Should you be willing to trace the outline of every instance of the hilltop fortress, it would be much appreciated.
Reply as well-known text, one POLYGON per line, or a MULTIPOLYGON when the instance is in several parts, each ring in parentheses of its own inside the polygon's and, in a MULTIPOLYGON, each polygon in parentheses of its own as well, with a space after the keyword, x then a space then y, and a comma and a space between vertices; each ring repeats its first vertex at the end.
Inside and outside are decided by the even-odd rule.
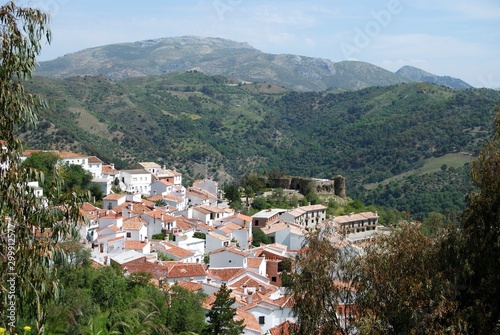
POLYGON ((329 179, 319 179, 303 177, 284 177, 274 178, 270 179, 271 184, 276 188, 292 189, 297 190, 301 193, 304 194, 309 184, 312 183, 314 188, 314 191, 318 194, 334 194, 340 197, 346 197, 346 182, 343 176, 338 175, 329 179))

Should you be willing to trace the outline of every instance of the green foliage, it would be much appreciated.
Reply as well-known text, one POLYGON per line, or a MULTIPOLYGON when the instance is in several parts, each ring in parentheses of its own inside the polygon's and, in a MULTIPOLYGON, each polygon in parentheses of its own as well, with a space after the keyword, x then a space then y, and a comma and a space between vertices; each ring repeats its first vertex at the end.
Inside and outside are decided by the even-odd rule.
POLYGON ((497 332, 500 318, 500 308, 498 302, 500 298, 500 274, 498 270, 500 255, 500 179, 499 171, 500 161, 500 104, 495 109, 496 114, 494 128, 494 134, 491 142, 486 144, 472 165, 470 176, 477 189, 468 196, 466 209, 462 215, 459 227, 451 233, 443 247, 444 256, 443 261, 449 272, 449 276, 456 284, 459 314, 467 323, 467 332, 477 334, 491 334, 497 332))
POLYGON ((361 334, 441 334, 459 332, 461 327, 457 325, 456 310, 456 305, 453 300, 453 291, 451 282, 447 279, 439 264, 439 243, 422 233, 421 227, 411 224, 405 224, 396 229, 391 235, 380 237, 365 249, 365 255, 359 259, 356 298, 356 305, 359 312, 358 325, 361 334))
POLYGON ((235 299, 230 296, 232 290, 228 288, 224 283, 215 294, 215 300, 211 309, 207 312, 208 324, 203 330, 202 334, 211 335, 238 335, 243 333, 244 325, 244 320, 240 320, 236 321, 234 318, 236 314, 236 310, 231 306, 235 303, 235 299))
POLYGON ((259 229, 255 228, 253 229, 252 230, 252 245, 256 247, 260 246, 261 243, 265 244, 269 244, 272 242, 270 237, 268 236, 263 232, 259 229))
POLYGON ((205 326, 205 311, 201 304, 203 300, 206 296, 202 293, 195 293, 187 290, 177 285, 170 288, 169 294, 171 298, 170 305, 167 314, 167 320, 166 322, 167 326, 172 332, 177 333, 188 332, 201 333, 205 326))
POLYGON ((312 232, 306 237, 305 248, 297 255, 295 263, 296 271, 284 273, 283 279, 289 293, 293 294, 294 302, 293 311, 300 326, 293 334, 316 334, 320 333, 331 334, 351 334, 354 329, 354 318, 348 306, 354 303, 356 283, 356 272, 352 269, 354 265, 353 260, 357 256, 355 250, 341 243, 332 245, 331 239, 333 231, 330 226, 326 226, 325 230, 312 232), (342 310, 339 305, 347 305, 342 310))
POLYGON ((199 232, 195 232, 193 235, 194 238, 197 238, 205 240, 206 238, 206 234, 204 233, 199 232))
POLYGON ((228 184, 224 186, 224 196, 229 202, 229 206, 232 207, 234 203, 238 203, 241 204, 241 195, 239 187, 239 185, 235 184, 228 184))
POLYGON ((12 1, 0 7, 0 140, 3 147, 0 154, 0 241, 0 289, 3 293, 0 302, 0 324, 12 333, 21 332, 17 325, 22 320, 34 326, 37 332, 42 332, 46 324, 50 305, 59 298, 61 291, 58 275, 59 267, 68 262, 64 250, 59 243, 61 236, 78 236, 74 224, 78 217, 78 207, 82 200, 78 194, 67 195, 62 207, 54 207, 59 199, 59 188, 60 178, 56 173, 46 199, 36 198, 27 183, 42 179, 40 172, 22 165, 18 157, 24 148, 16 134, 18 128, 29 128, 36 123, 37 113, 45 106, 39 98, 25 91, 25 80, 29 79, 36 66, 36 56, 40 52, 42 38, 50 42, 50 32, 48 28, 48 15, 36 9, 18 6, 12 1), (10 308, 9 314, 3 313, 10 308))
MULTIPOLYGON (((474 155, 487 138, 492 109, 500 98, 500 92, 485 89, 454 90, 431 84, 407 84, 388 87, 373 87, 358 91, 338 93, 324 92, 299 92, 261 93, 250 85, 228 86, 227 80, 198 73, 174 73, 166 75, 130 79, 117 82, 101 77, 76 77, 64 79, 32 78, 31 91, 43 93, 50 101, 50 109, 42 114, 43 121, 54 126, 23 134, 31 145, 50 147, 54 143, 77 151, 95 155, 121 166, 143 160, 161 160, 181 167, 187 181, 196 177, 196 164, 208 161, 209 173, 225 172, 236 178, 262 171, 279 171, 288 175, 331 178, 334 173, 347 177, 348 194, 368 204, 375 204, 413 213, 411 206, 416 207, 415 217, 423 218, 429 212, 451 208, 460 212, 464 207, 463 197, 468 191, 464 179, 449 170, 462 167, 443 160, 434 172, 443 172, 437 177, 420 176, 419 171, 426 161, 462 152, 474 155), (363 188, 365 184, 381 182, 399 175, 405 180, 413 175, 418 179, 407 183, 418 187, 397 195, 382 191, 382 198, 363 188), (427 191, 439 185, 447 187, 442 192, 427 191), (444 163, 449 167, 445 172, 439 169, 444 163)), ((236 195, 230 207, 241 210, 236 195)), ((248 189, 250 198, 259 191, 248 189)), ((302 203, 315 203, 317 199, 311 198, 302 203)))
POLYGON ((52 184, 53 176, 55 172, 55 168, 60 158, 55 153, 47 152, 34 152, 22 163, 23 167, 35 169, 43 173, 43 180, 39 181, 39 185, 44 189, 44 193, 48 192, 52 184))
POLYGON ((157 233, 159 234, 154 234, 152 235, 152 239, 159 240, 164 240, 166 236, 166 234, 164 233, 157 233))

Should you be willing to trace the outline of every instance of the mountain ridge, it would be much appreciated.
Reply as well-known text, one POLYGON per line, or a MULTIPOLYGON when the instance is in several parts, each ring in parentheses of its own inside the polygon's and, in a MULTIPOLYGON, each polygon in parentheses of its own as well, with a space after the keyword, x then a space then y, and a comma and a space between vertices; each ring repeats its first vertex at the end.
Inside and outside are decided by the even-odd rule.
POLYGON ((86 49, 68 54, 50 61, 40 62, 35 74, 50 77, 68 77, 82 75, 103 75, 114 80, 136 77, 155 75, 196 69, 209 75, 220 75, 242 81, 267 82, 299 91, 320 91, 331 89, 357 90, 372 86, 387 86, 412 81, 407 78, 369 63, 357 61, 342 61, 336 62, 323 58, 318 58, 289 54, 271 54, 262 52, 246 43, 215 37, 183 36, 179 37, 169 37, 125 43, 112 44, 86 49))

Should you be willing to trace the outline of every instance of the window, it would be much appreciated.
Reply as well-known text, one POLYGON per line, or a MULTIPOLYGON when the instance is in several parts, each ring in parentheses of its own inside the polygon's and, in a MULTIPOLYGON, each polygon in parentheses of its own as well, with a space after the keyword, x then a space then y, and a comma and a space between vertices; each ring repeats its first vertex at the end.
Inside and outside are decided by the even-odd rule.
POLYGON ((259 323, 260 325, 265 324, 265 316, 259 316, 259 323))
POLYGON ((276 282, 277 281, 277 277, 273 276, 271 280, 272 282, 276 282))
POLYGON ((131 238, 131 232, 127 232, 126 236, 127 238, 131 238))

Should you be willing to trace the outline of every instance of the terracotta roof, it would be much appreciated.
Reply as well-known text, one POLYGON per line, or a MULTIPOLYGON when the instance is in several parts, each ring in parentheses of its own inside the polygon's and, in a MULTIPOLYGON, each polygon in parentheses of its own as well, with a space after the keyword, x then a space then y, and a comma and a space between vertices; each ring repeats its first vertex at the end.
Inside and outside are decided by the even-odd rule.
POLYGON ((203 290, 202 289, 202 283, 196 283, 182 280, 177 282, 177 284, 181 287, 190 291, 194 291, 194 292, 203 290))
POLYGON ((250 313, 238 308, 236 311, 235 319, 238 320, 244 320, 244 324, 245 328, 260 333, 262 333, 262 329, 257 320, 255 316, 251 313, 250 313))
POLYGON ((143 226, 147 224, 147 222, 141 218, 137 216, 135 217, 133 217, 125 219, 122 226, 123 230, 140 230, 143 226))
POLYGON ((211 254, 214 254, 224 252, 230 252, 244 257, 248 256, 248 253, 242 251, 236 247, 232 246, 233 247, 223 247, 212 251, 211 254))
POLYGON ((167 277, 170 278, 178 278, 189 277, 202 276, 206 276, 207 274, 206 268, 204 264, 194 263, 170 262, 162 262, 162 264, 168 268, 167 277))
POLYGON ((162 219, 167 222, 170 221, 175 221, 176 219, 176 217, 170 215, 165 211, 157 208, 153 210, 145 213, 145 215, 149 216, 157 220, 161 220, 162 219))
POLYGON ((120 230, 120 228, 115 225, 108 225, 110 226, 102 227, 97 229, 97 232, 100 232, 106 229, 109 229, 114 231, 115 232, 119 232, 120 230))
POLYGON ((166 186, 173 186, 173 183, 168 181, 169 180, 163 179, 161 179, 156 182, 156 183, 160 183, 166 186))
POLYGON ((228 218, 234 218, 232 217, 236 218, 241 219, 245 221, 251 222, 252 220, 253 219, 249 216, 239 213, 238 213, 228 218))
POLYGON ((276 289, 262 281, 257 280, 252 277, 248 275, 245 275, 237 281, 230 284, 230 287, 235 291, 242 293, 244 292, 245 287, 250 288, 255 288, 256 290, 253 296, 258 297, 257 293, 261 294, 264 296, 271 293, 276 292, 276 289))
POLYGON ((247 266, 251 268, 259 268, 263 261, 264 261, 264 257, 248 257, 247 260, 247 266))
POLYGON ((225 268, 223 269, 209 269, 208 272, 208 276, 210 277, 217 278, 223 281, 227 281, 238 276, 246 271, 241 268, 225 268))
POLYGON ((102 163, 104 162, 97 157, 95 156, 89 156, 88 158, 88 162, 91 163, 102 163))
POLYGON ((203 189, 196 187, 189 187, 186 192, 191 195, 205 200, 209 199, 213 200, 217 200, 217 196, 212 194, 209 192, 203 189))
POLYGON ((85 211, 96 211, 100 209, 100 208, 97 207, 87 202, 85 202, 81 205, 80 209, 81 209, 85 211))
POLYGON ((124 194, 116 194, 112 193, 103 198, 103 200, 119 200, 126 197, 126 195, 124 194))
POLYGON ((115 169, 112 165, 103 165, 102 168, 102 173, 108 175, 115 175, 119 173, 119 171, 115 169))
POLYGON ((269 334, 272 335, 289 335, 296 332, 292 330, 298 330, 298 325, 287 320, 287 321, 284 322, 273 328, 269 329, 269 334))
POLYGON ((154 202, 155 202, 155 203, 159 201, 163 200, 163 196, 158 194, 153 196, 152 196, 146 199, 149 201, 154 202))
POLYGON ((121 236, 117 237, 110 239, 107 241, 108 243, 115 242, 121 240, 125 239, 124 238, 124 236, 121 236))
POLYGON ((166 278, 168 268, 157 262, 154 263, 147 261, 146 256, 126 263, 121 264, 122 268, 126 269, 130 273, 141 272, 145 272, 151 274, 155 279, 166 278))
POLYGON ((343 216, 338 216, 334 218, 334 222, 340 224, 351 222, 359 221, 363 221, 369 219, 374 219, 379 217, 376 213, 370 212, 364 212, 362 213, 345 215, 343 216))
POLYGON ((126 240, 125 242, 124 249, 127 250, 141 250, 141 251, 146 247, 149 242, 147 243, 135 240, 126 240))
POLYGON ((181 259, 193 256, 196 253, 194 252, 178 246, 172 243, 166 242, 167 241, 163 241, 158 243, 162 246, 163 246, 164 250, 169 254, 173 255, 181 259))
POLYGON ((208 233, 208 235, 221 241, 228 241, 230 240, 229 237, 216 233, 212 231, 208 233))
POLYGON ((221 231, 226 234, 231 234, 234 230, 235 229, 231 229, 225 226, 220 227, 216 229, 220 231, 221 231))
POLYGON ((133 213, 137 215, 144 214, 142 213, 151 211, 154 206, 154 203, 146 200, 141 201, 143 202, 125 202, 122 204, 114 207, 113 210, 118 213, 122 213, 123 212, 123 208, 126 208, 133 213))
POLYGON ((315 204, 317 205, 312 205, 297 207, 306 211, 313 211, 322 210, 326 210, 327 208, 326 206, 319 204, 315 204))
POLYGON ((145 168, 158 168, 158 169, 162 167, 158 164, 153 162, 140 162, 137 164, 145 168))

